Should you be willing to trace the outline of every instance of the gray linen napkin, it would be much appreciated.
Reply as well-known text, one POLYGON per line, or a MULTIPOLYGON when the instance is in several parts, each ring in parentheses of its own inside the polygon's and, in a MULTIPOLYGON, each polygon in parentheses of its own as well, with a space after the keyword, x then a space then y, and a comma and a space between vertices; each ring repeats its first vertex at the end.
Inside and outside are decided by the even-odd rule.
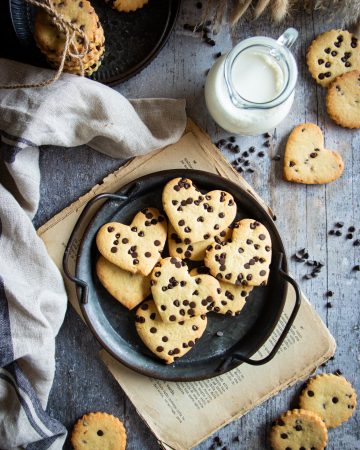
MULTIPOLYGON (((20 448, 35 449, 61 449, 66 437, 66 429, 58 422, 47 415, 45 410, 54 375, 55 365, 54 355, 55 338, 62 323, 67 305, 66 294, 61 276, 47 253, 32 224, 39 202, 40 173, 39 168, 39 145, 76 146, 85 144, 112 157, 124 159, 176 142, 183 133, 186 123, 185 102, 181 100, 161 99, 149 99, 129 101, 112 89, 96 82, 64 73, 57 82, 48 87, 12 90, 0 90, 0 448, 8 450, 20 448)), ((48 78, 54 73, 0 58, 0 84, 37 82, 48 78)))

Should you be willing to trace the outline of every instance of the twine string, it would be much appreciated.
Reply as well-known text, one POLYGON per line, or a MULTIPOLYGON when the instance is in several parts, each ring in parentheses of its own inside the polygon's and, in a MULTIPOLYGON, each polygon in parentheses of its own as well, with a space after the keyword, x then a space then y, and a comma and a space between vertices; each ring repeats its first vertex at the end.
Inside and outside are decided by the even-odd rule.
POLYGON ((37 83, 21 84, 0 85, 0 89, 14 89, 37 88, 44 87, 50 85, 59 79, 63 71, 66 58, 68 56, 78 61, 80 68, 80 75, 84 77, 84 69, 83 58, 88 53, 89 47, 89 41, 84 31, 79 28, 57 11, 52 3, 52 0, 24 0, 30 4, 36 6, 46 11, 51 18, 58 29, 65 34, 65 43, 59 66, 55 74, 50 78, 37 83), (84 50, 81 54, 78 50, 76 43, 76 38, 79 34, 84 44, 84 50))

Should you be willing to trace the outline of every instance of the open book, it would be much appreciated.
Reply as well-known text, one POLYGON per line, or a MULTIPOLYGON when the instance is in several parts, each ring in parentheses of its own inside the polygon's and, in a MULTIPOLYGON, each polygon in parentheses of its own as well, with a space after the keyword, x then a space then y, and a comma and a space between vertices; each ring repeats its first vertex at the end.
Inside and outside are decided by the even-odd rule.
MULTIPOLYGON (((101 351, 100 355, 110 371, 133 403, 139 414, 147 424, 165 449, 184 450, 190 449, 230 422, 240 417, 260 403, 299 380, 307 378, 316 368, 330 358, 335 353, 335 341, 307 299, 303 295, 300 309, 293 325, 286 339, 274 359, 265 365, 257 367, 244 364, 227 373, 209 380, 193 382, 171 382, 156 380, 134 372, 117 362, 105 351, 101 351)), ((186 133, 179 142, 163 149, 156 150, 144 156, 135 158, 104 179, 102 184, 95 186, 92 190, 55 216, 38 230, 38 234, 44 241, 50 255, 61 271, 63 253, 71 232, 85 204, 94 196, 102 192, 116 192, 122 186, 136 178, 155 171, 176 168, 191 168, 216 173, 231 180, 246 189, 271 213, 269 209, 241 176, 236 173, 206 135, 195 125, 189 121, 186 133)), ((267 355, 283 329, 294 304, 294 292, 290 286, 285 307, 279 322, 268 342, 252 357, 257 360, 267 355)), ((70 302, 80 314, 74 285, 65 279, 70 302)), ((72 255, 72 262, 74 265, 76 255, 72 255)))

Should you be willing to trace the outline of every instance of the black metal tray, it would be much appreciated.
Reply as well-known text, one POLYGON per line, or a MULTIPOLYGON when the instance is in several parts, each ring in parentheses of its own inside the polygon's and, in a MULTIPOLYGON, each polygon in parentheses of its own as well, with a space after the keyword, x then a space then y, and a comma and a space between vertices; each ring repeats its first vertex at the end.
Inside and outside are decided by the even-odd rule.
POLYGON ((78 298, 82 313, 89 327, 101 344, 107 350, 119 361, 138 372, 155 378, 180 381, 190 381, 209 378, 225 372, 244 362, 255 365, 264 364, 273 358, 291 326, 300 305, 300 293, 297 284, 287 275, 287 262, 284 247, 276 227, 269 215, 250 193, 228 180, 210 173, 200 171, 176 169, 149 174, 124 186, 118 194, 100 194, 89 202, 81 214, 72 234, 64 254, 63 267, 67 276, 78 284, 78 298), (203 193, 216 189, 221 189, 231 193, 237 202, 238 210, 237 219, 252 218, 263 223, 269 231, 272 240, 273 256, 268 285, 254 289, 240 315, 233 317, 227 317, 214 313, 208 313, 208 326, 203 336, 189 353, 171 365, 166 365, 155 357, 145 346, 138 336, 135 327, 135 310, 129 311, 117 302, 102 286, 96 276, 94 266, 99 255, 95 240, 97 232, 102 225, 110 221, 118 221, 128 225, 136 213, 145 207, 151 206, 162 210, 161 194, 166 182, 176 177, 189 177, 203 193), (268 356, 260 360, 252 360, 251 356, 265 343, 278 323, 286 298, 288 281, 292 284, 297 294, 294 308, 276 344, 268 356), (104 198, 109 199, 95 213, 82 237, 77 236, 79 227, 94 204, 104 198), (68 266, 68 260, 73 251, 77 239, 82 239, 77 253, 76 276, 71 273, 68 266), (221 338, 215 334, 219 331, 224 332, 221 338))
MULTIPOLYGON (((104 29, 106 51, 101 67, 90 77, 95 80, 107 84, 123 82, 141 71, 155 58, 167 41, 176 21, 181 0, 149 0, 149 3, 137 11, 128 13, 120 13, 113 9, 102 0, 91 0, 93 5, 99 17, 104 29)), ((22 0, 9 0, 11 19, 16 35, 26 52, 26 62, 43 67, 49 67, 45 58, 36 46, 33 36, 33 25, 36 8, 22 0)))

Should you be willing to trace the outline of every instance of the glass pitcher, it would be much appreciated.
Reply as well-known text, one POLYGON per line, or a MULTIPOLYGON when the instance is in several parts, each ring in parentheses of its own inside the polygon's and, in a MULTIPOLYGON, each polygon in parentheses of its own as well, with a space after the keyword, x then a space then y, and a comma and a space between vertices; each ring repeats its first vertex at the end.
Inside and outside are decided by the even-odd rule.
POLYGON ((298 74, 296 62, 289 49, 298 37, 298 32, 293 28, 289 28, 282 34, 278 40, 262 36, 245 39, 238 44, 227 54, 218 59, 211 69, 206 79, 205 92, 206 105, 213 119, 223 128, 232 133, 244 135, 258 135, 273 129, 288 115, 294 99, 294 92, 298 74))

